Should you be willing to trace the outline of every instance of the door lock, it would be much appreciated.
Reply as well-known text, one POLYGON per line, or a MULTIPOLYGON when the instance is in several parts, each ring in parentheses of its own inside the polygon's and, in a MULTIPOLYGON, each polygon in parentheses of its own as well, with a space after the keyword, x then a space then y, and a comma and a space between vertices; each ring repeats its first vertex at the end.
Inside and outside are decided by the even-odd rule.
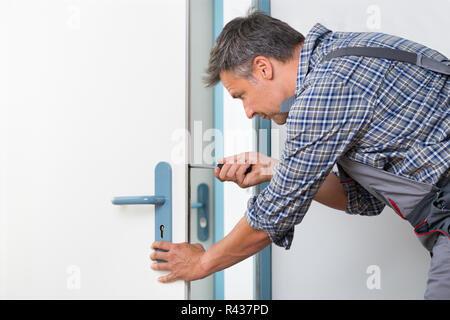
POLYGON ((155 195, 151 196, 137 196, 115 197, 112 200, 112 204, 117 205, 144 205, 148 204, 155 205, 155 221, 154 225, 155 231, 155 241, 159 241, 163 240, 171 242, 172 240, 172 170, 170 164, 166 162, 159 162, 155 168, 155 195))

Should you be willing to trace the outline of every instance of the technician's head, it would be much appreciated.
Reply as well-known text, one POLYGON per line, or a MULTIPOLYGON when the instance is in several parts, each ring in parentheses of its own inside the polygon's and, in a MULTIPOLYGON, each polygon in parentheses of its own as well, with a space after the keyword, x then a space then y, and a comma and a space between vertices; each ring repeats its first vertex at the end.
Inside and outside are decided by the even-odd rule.
POLYGON ((280 104, 295 93, 295 88, 299 54, 305 37, 285 23, 260 12, 255 12, 246 17, 239 17, 229 22, 224 28, 211 51, 205 82, 207 86, 212 86, 221 81, 232 97, 241 99, 248 118, 252 118, 256 114, 266 119, 270 118, 280 125, 286 122, 287 113, 280 113, 280 104))

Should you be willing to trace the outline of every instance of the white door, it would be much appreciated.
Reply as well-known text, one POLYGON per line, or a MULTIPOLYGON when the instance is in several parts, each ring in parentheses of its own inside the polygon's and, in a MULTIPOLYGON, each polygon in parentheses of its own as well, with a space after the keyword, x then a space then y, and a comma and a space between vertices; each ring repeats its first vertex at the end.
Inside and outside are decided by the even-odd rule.
POLYGON ((151 205, 116 206, 111 203, 112 197, 155 195, 155 166, 161 161, 170 162, 172 169, 173 222, 172 233, 174 242, 187 241, 187 165, 172 156, 174 149, 187 144, 180 135, 172 136, 186 128, 186 44, 187 12, 185 0, 45 1, 21 1, 1 1, 0 6, 0 157, 0 299, 28 298, 85 299, 131 298, 136 299, 185 299, 185 283, 159 284, 156 279, 163 274, 150 269, 150 246, 154 239, 155 206, 151 205))

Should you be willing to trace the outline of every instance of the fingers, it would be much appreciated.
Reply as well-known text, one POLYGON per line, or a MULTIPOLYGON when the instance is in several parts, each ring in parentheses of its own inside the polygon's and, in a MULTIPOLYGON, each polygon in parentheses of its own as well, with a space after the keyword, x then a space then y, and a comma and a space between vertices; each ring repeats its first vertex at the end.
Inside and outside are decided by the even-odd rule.
POLYGON ((237 154, 232 156, 226 157, 218 160, 218 163, 231 164, 242 164, 249 163, 250 159, 252 159, 256 157, 252 154, 257 154, 253 152, 245 152, 243 153, 237 154))
MULTIPOLYGON (((158 260, 162 260, 166 261, 169 260, 169 254, 167 251, 171 250, 172 243, 165 241, 157 241, 153 242, 151 248, 155 250, 150 256, 151 261, 156 261, 151 264, 151 269, 157 271, 171 271, 171 267, 170 263, 166 262, 155 262, 158 260), (159 251, 164 250, 166 251, 159 251)), ((158 281, 164 283, 175 281, 176 279, 172 273, 171 274, 164 276, 158 278, 158 281)))
POLYGON ((158 281, 162 283, 167 283, 172 282, 176 280, 178 280, 178 278, 175 274, 171 273, 170 274, 158 278, 158 281))
MULTIPOLYGON (((265 162, 270 163, 271 158, 262 155, 256 152, 245 152, 243 153, 223 158, 217 160, 218 163, 223 165, 221 169, 217 167, 215 168, 214 173, 215 177, 221 181, 232 181, 239 185, 242 188, 246 188, 262 182, 266 179, 260 175, 264 172, 260 169, 265 167, 265 162), (251 172, 246 171, 253 166, 255 166, 251 172)), ((270 171, 273 168, 269 168, 270 171)))
POLYGON ((221 169, 218 167, 217 166, 214 170, 214 174, 216 178, 220 180, 220 173, 221 169))
MULTIPOLYGON (((223 181, 220 177, 220 172, 222 171, 223 167, 222 165, 222 168, 219 168, 217 165, 214 170, 214 174, 216 178, 222 181, 223 181)), ((225 159, 223 158, 219 159, 217 161, 218 164, 224 164, 225 159)))
POLYGON ((223 165, 221 169, 216 167, 214 171, 214 175, 221 181, 233 181, 239 184, 243 182, 246 170, 250 167, 249 163, 257 162, 257 153, 251 152, 245 152, 240 154, 239 154, 228 157, 222 158, 217 160, 218 163, 223 165))
MULTIPOLYGON (((156 262, 151 265, 152 270, 159 271, 172 271, 172 269, 169 263, 165 262, 156 262)), ((173 273, 169 273, 168 275, 162 276, 157 279, 159 282, 163 283, 167 283, 172 282, 179 279, 174 275, 176 274, 173 273)))
POLYGON ((165 283, 180 280, 190 281, 200 279, 210 274, 201 267, 201 259, 206 251, 202 245, 198 243, 196 244, 190 244, 186 242, 182 243, 171 243, 164 241, 160 241, 152 244, 152 248, 160 248, 171 249, 167 252, 155 251, 150 255, 150 259, 154 261, 157 260, 165 260, 160 262, 155 262, 151 264, 151 269, 159 271, 169 271, 169 273, 158 278, 158 281, 165 283))
POLYGON ((237 162, 235 160, 236 156, 232 156, 230 157, 222 158, 217 160, 218 164, 223 164, 222 168, 220 168, 216 167, 214 173, 216 177, 217 178, 221 181, 230 181, 230 177, 228 174, 228 172, 233 164, 237 162))
POLYGON ((215 175, 219 180, 224 181, 231 181, 236 182, 239 180, 238 177, 238 173, 242 172, 241 177, 241 181, 245 175, 246 170, 250 167, 250 164, 224 164, 222 168, 222 169, 215 168, 215 175))
POLYGON ((204 249, 202 244, 198 243, 196 243, 192 245, 194 246, 194 247, 198 249, 204 249))
POLYGON ((227 176, 228 178, 228 173, 229 169, 234 165, 228 164, 224 164, 220 170, 218 176, 219 180, 224 181, 228 181, 227 176))
POLYGON ((246 164, 244 165, 240 165, 236 172, 236 183, 241 186, 243 185, 244 180, 246 176, 246 174, 245 174, 247 170, 251 165, 252 164, 246 164))
POLYGON ((236 181, 236 173, 238 169, 243 165, 240 164, 224 164, 224 165, 220 171, 219 174, 219 179, 225 181, 236 181))
POLYGON ((235 181, 236 179, 236 175, 235 177, 237 170, 242 166, 238 164, 233 164, 229 169, 226 174, 226 178, 231 181, 235 181))
POLYGON ((170 266, 167 260, 169 260, 169 255, 168 251, 170 250, 172 243, 165 241, 156 241, 151 246, 155 251, 150 255, 150 259, 155 262, 152 263, 151 268, 152 269, 158 271, 165 271, 169 270, 170 272, 170 266), (161 262, 156 262, 158 259, 161 262), (165 250, 166 251, 161 251, 161 250, 165 250))
POLYGON ((156 241, 152 243, 152 249, 159 249, 163 250, 168 251, 171 249, 172 243, 167 241, 156 241))
MULTIPOLYGON (((162 260, 167 261, 168 259, 168 252, 164 251, 155 251, 150 255, 150 259, 154 261, 158 260, 162 260)), ((157 264, 159 264, 158 262, 157 264)))
POLYGON ((169 263, 165 262, 155 262, 151 265, 151 269, 157 271, 171 271, 169 263))

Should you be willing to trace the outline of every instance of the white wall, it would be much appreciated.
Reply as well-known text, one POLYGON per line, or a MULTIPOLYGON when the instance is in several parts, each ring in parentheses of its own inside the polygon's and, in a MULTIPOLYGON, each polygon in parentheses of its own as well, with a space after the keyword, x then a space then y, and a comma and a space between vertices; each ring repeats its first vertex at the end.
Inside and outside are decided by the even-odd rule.
MULTIPOLYGON (((398 218, 389 207, 378 217, 352 216, 333 210, 314 202, 301 224, 296 227, 294 241, 289 251, 273 246, 272 259, 273 299, 422 299, 426 285, 427 273, 430 259, 428 254, 415 237, 409 224, 398 218), (380 277, 380 289, 369 289, 367 283, 375 273, 371 268, 375 268, 380 277)), ((441 41, 448 38, 446 33, 450 26, 448 15, 450 11, 450 1, 434 0, 424 1, 352 0, 334 1, 330 0, 302 1, 290 0, 271 0, 271 15, 286 22, 306 36, 309 30, 317 21, 334 31, 374 31, 398 35, 429 46, 448 56, 450 55, 450 41, 441 41)), ((279 141, 272 141, 282 146, 285 135, 281 132, 279 141)))

